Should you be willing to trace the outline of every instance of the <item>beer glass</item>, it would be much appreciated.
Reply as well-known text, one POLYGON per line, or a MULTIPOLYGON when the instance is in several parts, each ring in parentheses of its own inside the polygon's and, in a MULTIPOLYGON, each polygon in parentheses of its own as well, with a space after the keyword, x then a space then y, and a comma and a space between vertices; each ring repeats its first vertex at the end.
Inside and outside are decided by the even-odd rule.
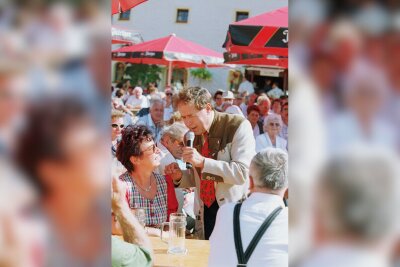
POLYGON ((185 246, 186 219, 186 215, 182 213, 171 213, 169 222, 162 223, 161 228, 161 240, 168 243, 168 253, 173 254, 181 255, 182 254, 186 254, 187 250, 185 246), (169 225, 168 233, 168 237, 164 239, 165 234, 163 234, 165 226, 169 225))

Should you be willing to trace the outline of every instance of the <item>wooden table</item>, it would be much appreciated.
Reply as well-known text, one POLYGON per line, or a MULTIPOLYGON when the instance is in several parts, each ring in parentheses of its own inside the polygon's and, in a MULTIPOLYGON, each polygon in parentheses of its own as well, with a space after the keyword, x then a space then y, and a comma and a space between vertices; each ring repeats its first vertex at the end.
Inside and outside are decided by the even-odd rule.
POLYGON ((188 239, 185 240, 185 244, 188 251, 186 255, 173 255, 167 253, 168 245, 162 241, 161 241, 160 237, 150 237, 151 243, 152 243, 155 257, 154 258, 154 267, 171 267, 175 266, 184 267, 204 267, 208 266, 208 259, 210 251, 210 246, 209 241, 204 240, 188 239))

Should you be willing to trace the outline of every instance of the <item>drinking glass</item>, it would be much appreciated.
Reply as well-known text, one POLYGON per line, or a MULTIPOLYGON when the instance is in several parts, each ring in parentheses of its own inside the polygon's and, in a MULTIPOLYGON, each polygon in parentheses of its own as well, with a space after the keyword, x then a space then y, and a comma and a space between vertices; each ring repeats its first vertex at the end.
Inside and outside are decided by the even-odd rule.
POLYGON ((181 255, 182 254, 186 254, 187 250, 185 246, 186 219, 186 215, 182 213, 172 213, 170 216, 170 221, 162 223, 161 228, 161 240, 168 243, 168 253, 181 255), (169 226, 168 233, 168 239, 164 239, 163 236, 164 229, 167 225, 169 226))

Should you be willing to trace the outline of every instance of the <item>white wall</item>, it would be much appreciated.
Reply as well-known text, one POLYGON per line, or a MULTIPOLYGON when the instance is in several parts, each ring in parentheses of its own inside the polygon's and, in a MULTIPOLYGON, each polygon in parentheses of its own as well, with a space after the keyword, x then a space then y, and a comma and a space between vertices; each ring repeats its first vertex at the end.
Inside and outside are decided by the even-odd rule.
MULTIPOLYGON (((222 53, 226 50, 221 47, 225 40, 227 30, 229 24, 235 22, 236 11, 249 11, 249 17, 255 16, 288 5, 288 0, 150 0, 131 10, 131 17, 129 21, 122 21, 118 20, 118 15, 114 15, 113 20, 114 25, 125 27, 139 31, 142 35, 144 40, 147 41, 166 36, 173 33, 180 37, 194 42, 222 53), (185 8, 189 9, 189 21, 185 24, 175 22, 176 18, 176 13, 178 8, 185 8)), ((210 69, 213 73, 213 81, 202 84, 213 92, 218 88, 227 89, 227 77, 228 69, 210 69)))

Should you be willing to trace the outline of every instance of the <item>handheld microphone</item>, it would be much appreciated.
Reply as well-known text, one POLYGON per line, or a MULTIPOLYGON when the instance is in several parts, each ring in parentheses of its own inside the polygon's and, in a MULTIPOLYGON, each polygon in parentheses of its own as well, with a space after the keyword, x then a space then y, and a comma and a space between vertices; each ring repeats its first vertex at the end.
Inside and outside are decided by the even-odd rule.
MULTIPOLYGON (((186 146, 189 147, 193 148, 193 144, 195 137, 195 136, 194 132, 190 131, 189 131, 185 134, 186 146)), ((188 169, 192 169, 193 167, 191 163, 190 162, 186 162, 186 168, 188 169)))

